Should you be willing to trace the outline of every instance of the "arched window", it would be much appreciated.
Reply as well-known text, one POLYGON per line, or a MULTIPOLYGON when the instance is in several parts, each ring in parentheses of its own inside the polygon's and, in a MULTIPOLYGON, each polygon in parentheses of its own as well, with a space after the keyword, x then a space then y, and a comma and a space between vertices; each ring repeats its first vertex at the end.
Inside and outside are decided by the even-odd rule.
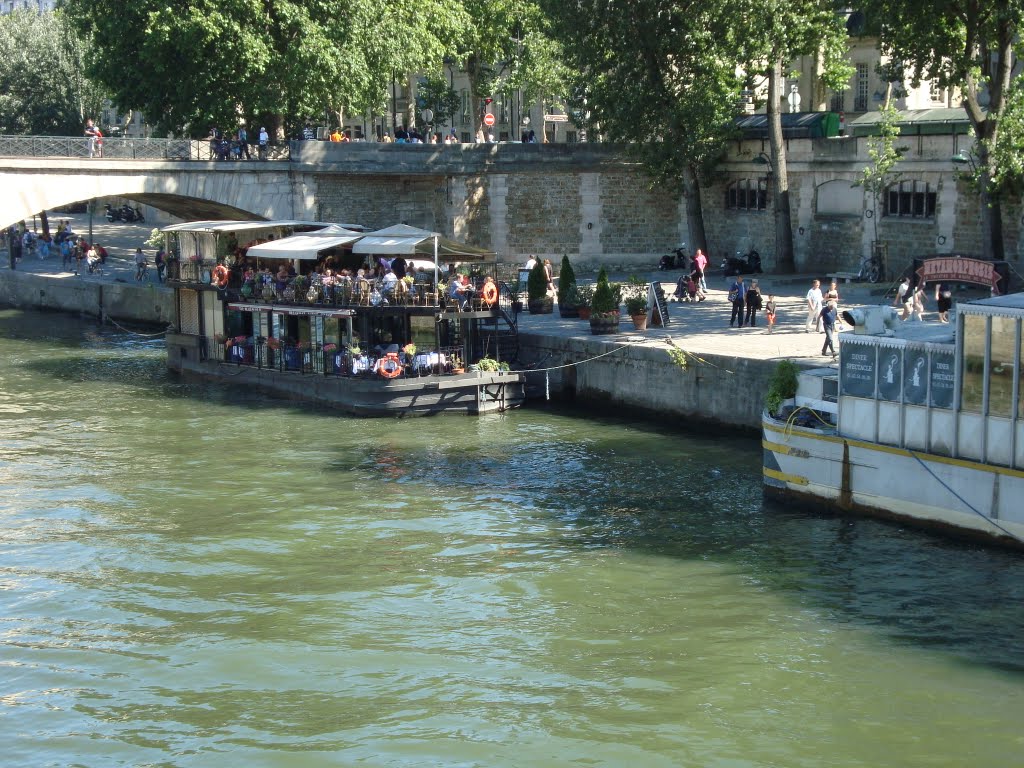
POLYGON ((936 209, 937 193, 936 189, 926 182, 913 180, 905 180, 893 184, 886 188, 884 216, 890 217, 934 219, 936 209))
POLYGON ((726 190, 725 208, 732 210, 765 210, 767 202, 767 181, 763 179, 742 179, 730 183, 726 190))

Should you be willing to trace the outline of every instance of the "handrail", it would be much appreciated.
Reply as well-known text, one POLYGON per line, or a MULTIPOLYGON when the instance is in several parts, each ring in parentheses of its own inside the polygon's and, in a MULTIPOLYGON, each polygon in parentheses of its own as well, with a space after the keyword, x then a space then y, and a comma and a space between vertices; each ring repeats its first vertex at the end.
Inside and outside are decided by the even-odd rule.
MULTIPOLYGON (((0 157, 39 157, 123 160, 213 161, 217 159, 217 152, 209 139, 201 140, 133 137, 104 137, 100 140, 85 137, 0 135, 0 157)), ((290 143, 270 145, 265 160, 290 160, 290 143)), ((250 154, 255 158, 257 154, 256 145, 250 145, 250 154)))

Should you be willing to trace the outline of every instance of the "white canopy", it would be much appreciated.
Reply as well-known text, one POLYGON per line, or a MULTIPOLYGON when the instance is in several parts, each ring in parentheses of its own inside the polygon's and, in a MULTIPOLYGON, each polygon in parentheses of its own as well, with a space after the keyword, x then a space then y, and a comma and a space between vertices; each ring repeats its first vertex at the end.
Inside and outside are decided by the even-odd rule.
POLYGON ((401 224, 368 233, 353 246, 353 253, 373 255, 389 255, 418 256, 445 261, 494 261, 497 255, 493 252, 449 240, 437 233, 401 224))
MULTIPOLYGON (((299 220, 279 220, 263 221, 241 220, 206 220, 180 223, 161 228, 162 232, 220 233, 227 232, 238 232, 250 230, 299 227, 312 228, 321 230, 333 225, 323 222, 318 222, 299 220)), ((354 229, 362 229, 357 225, 354 229)))
POLYGON ((265 259, 287 259, 316 260, 321 252, 333 248, 350 244, 360 239, 362 235, 357 232, 351 232, 340 227, 336 227, 333 233, 328 234, 323 231, 293 236, 248 247, 247 255, 265 259))

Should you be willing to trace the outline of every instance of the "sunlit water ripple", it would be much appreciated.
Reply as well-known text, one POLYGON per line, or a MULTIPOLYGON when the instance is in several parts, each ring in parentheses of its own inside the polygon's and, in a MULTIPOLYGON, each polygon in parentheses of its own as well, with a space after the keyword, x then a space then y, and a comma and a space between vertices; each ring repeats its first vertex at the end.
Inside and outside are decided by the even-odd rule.
POLYGON ((1024 560, 1016 554, 962 545, 886 524, 807 514, 762 504, 757 440, 684 435, 550 408, 477 419, 356 420, 261 398, 232 386, 187 386, 164 372, 161 344, 52 315, 2 311, 0 317, 0 725, 5 766, 320 766, 324 765, 439 766, 1007 766, 1022 764, 1019 713, 1024 712, 1024 560))

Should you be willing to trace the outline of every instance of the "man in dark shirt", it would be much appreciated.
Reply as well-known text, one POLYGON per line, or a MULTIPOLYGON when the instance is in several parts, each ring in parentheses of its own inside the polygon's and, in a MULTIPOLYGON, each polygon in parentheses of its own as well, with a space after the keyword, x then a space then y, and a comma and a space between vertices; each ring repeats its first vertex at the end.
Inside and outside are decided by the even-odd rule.
POLYGON ((407 273, 407 261, 401 256, 397 256, 392 261, 390 266, 397 278, 401 279, 405 277, 407 273))
POLYGON ((837 315, 836 303, 833 301, 828 301, 823 308, 820 315, 825 335, 825 340, 821 354, 824 356, 830 354, 834 360, 836 356, 836 351, 833 342, 833 336, 837 315))

